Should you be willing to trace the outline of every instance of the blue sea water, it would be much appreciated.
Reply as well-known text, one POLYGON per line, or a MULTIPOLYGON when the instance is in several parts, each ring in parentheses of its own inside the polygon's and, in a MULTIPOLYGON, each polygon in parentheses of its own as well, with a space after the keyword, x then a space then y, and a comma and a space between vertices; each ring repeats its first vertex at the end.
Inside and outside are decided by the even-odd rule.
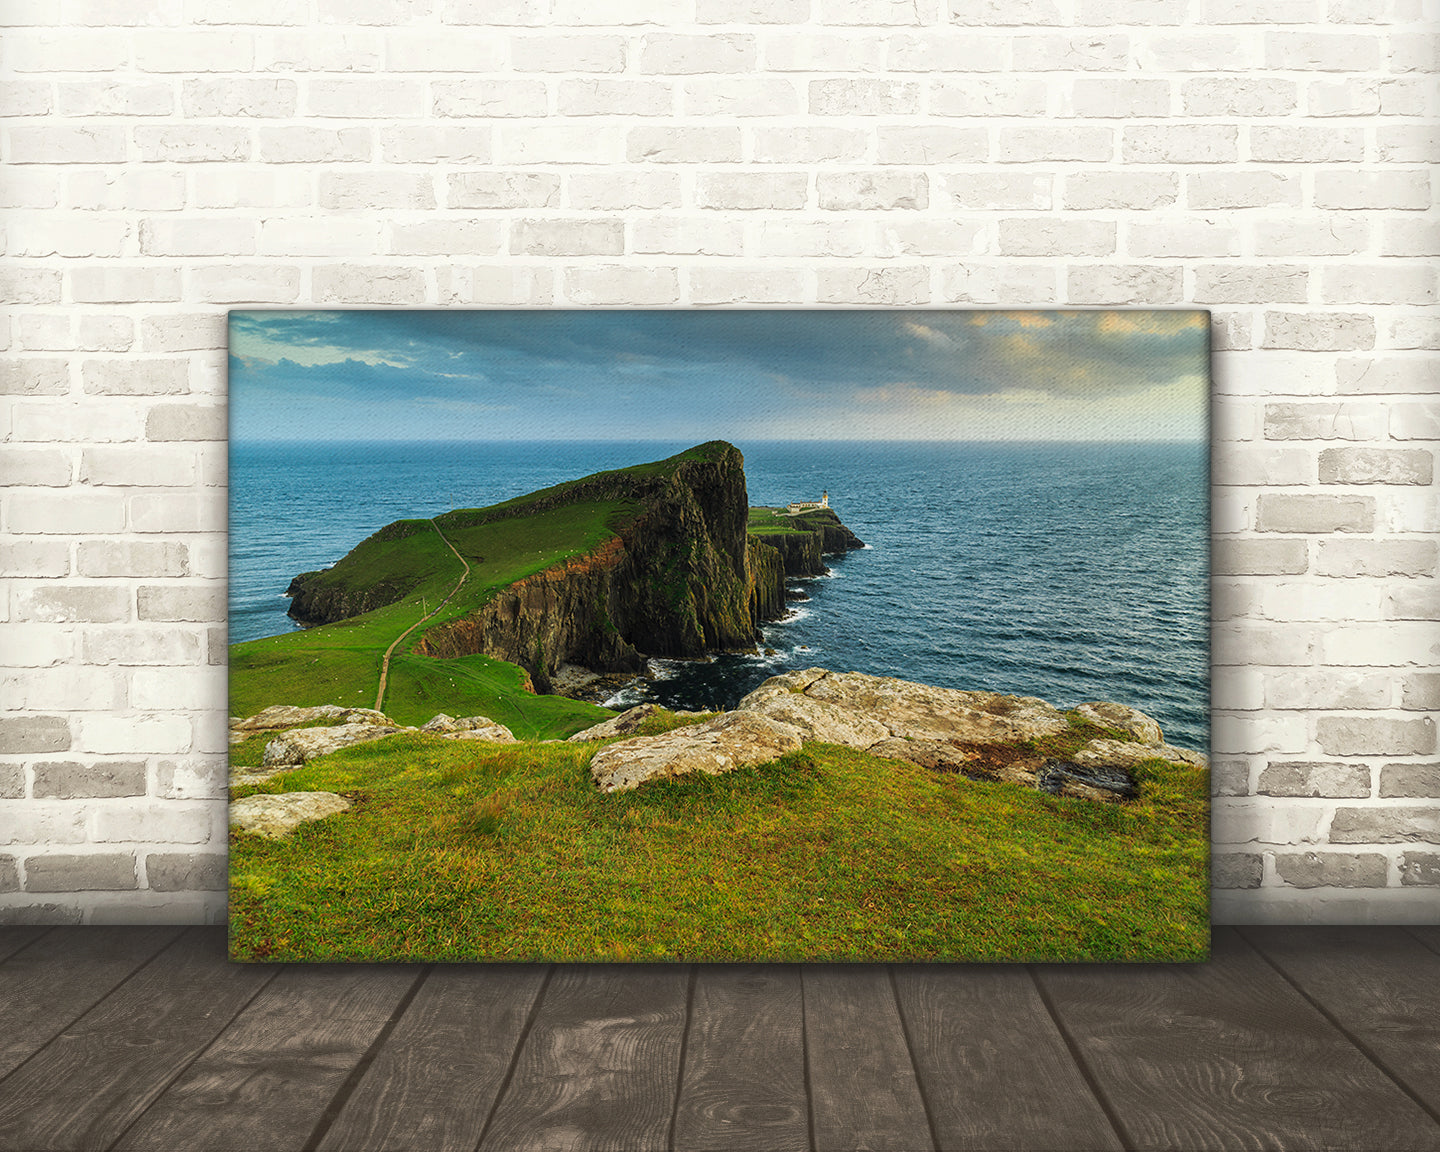
MULTIPOLYGON (((617 706, 650 698, 677 707, 727 707, 770 674, 811 666, 895 676, 943 686, 1034 695, 1062 707, 1099 699, 1125 702, 1156 717, 1173 743, 1200 749, 1208 747, 1208 452, 1198 444, 804 442, 742 442, 750 502, 775 505, 830 493, 832 507, 868 547, 828 559, 830 575, 790 582, 799 599, 788 619, 766 626, 764 652, 697 662, 656 662, 657 679, 622 693, 617 706)), ((691 445, 678 442, 445 443, 238 443, 231 448, 230 639, 237 642, 292 630, 283 592, 294 574, 331 565, 368 534, 394 520, 489 504, 593 472, 666 457, 691 445)))

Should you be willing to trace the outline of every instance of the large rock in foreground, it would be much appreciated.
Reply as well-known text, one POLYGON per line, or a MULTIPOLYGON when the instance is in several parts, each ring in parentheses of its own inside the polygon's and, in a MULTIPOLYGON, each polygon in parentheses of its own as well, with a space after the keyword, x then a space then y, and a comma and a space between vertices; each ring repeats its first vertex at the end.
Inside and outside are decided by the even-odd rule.
POLYGON ((230 803, 229 823, 232 830, 251 833, 272 839, 284 837, 302 824, 322 819, 349 809, 352 803, 335 793, 319 791, 264 795, 254 795, 230 803))
MULTIPOLYGON (((882 758, 905 760, 938 771, 958 772, 974 778, 1007 782, 1083 799, 1117 801, 1138 795, 1132 770, 1145 761, 1158 759, 1204 767, 1205 756, 1164 743, 1159 723, 1130 706, 1094 701, 1075 710, 1076 718, 1131 738, 1089 740, 1066 759, 1040 754, 1030 742, 1073 732, 1068 716, 1039 698, 947 689, 884 677, 814 668, 773 677, 748 694, 734 711, 707 722, 659 736, 633 738, 601 749, 592 760, 592 775, 604 792, 633 788, 647 780, 703 771, 712 774, 771 760, 809 740, 860 749, 882 758)), ((582 736, 593 739, 616 732, 603 726, 582 736)))
POLYGON ((381 724, 361 722, 340 724, 328 727, 303 728, 290 731, 268 742, 262 757, 262 768, 273 768, 302 765, 317 756, 324 755, 355 744, 373 741, 403 730, 393 723, 381 724))
POLYGON ((754 713, 730 712, 708 721, 657 736, 631 738, 599 749, 591 761, 591 774, 603 792, 628 791, 649 780, 669 778, 694 772, 716 775, 750 765, 770 762, 803 746, 803 734, 799 729, 754 713))

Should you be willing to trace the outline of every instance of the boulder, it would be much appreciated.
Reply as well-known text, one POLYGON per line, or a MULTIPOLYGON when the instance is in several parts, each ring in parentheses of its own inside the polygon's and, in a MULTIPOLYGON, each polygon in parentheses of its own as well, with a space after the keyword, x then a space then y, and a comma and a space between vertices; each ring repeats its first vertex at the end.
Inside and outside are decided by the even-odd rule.
POLYGON ((348 723, 395 724, 390 718, 371 708, 350 708, 338 705, 298 706, 281 704, 268 707, 248 718, 230 718, 230 742, 235 743, 258 733, 291 729, 318 721, 331 721, 335 723, 348 723))
POLYGON ((454 739, 482 740, 500 742, 515 742, 516 738, 507 727, 486 717, 480 716, 455 718, 439 713, 418 730, 454 739))
POLYGON ((1208 767, 1208 758, 1203 754, 1161 743, 1152 744, 1101 739, 1089 742, 1070 758, 1073 763, 1087 769, 1104 768, 1132 769, 1146 760, 1157 759, 1200 767, 1208 767))
POLYGON ((250 833, 272 839, 284 837, 301 824, 321 819, 351 808, 351 802, 333 792, 291 792, 274 795, 256 795, 233 801, 229 808, 229 822, 232 830, 250 833))
MULTIPOLYGON (((631 735, 649 718, 663 711, 660 706, 652 703, 645 703, 629 709, 609 720, 601 722, 573 735, 568 738, 569 742, 583 742, 631 735)), ((700 712, 677 711, 673 714, 682 717, 691 717, 705 715, 700 712)))
POLYGON ((804 734, 794 727, 753 712, 728 712, 714 719, 656 736, 631 738, 600 748, 591 761, 591 774, 603 792, 629 790, 648 780, 669 778, 694 772, 716 775, 750 765, 769 762, 802 746, 804 734))
POLYGON ((890 736, 889 729, 882 724, 859 714, 803 694, 789 691, 763 698, 746 710, 793 726, 801 731, 807 739, 861 749, 866 749, 890 736))
POLYGON ((769 678, 742 699, 737 706, 737 710, 749 710, 764 700, 783 695, 802 693, 813 684, 830 673, 825 668, 813 667, 808 669, 786 673, 769 678))
POLYGON ((908 761, 929 769, 940 771, 962 772, 980 757, 977 752, 944 742, 925 740, 909 740, 890 738, 869 746, 868 751, 875 756, 908 761))
POLYGON ((261 768, 271 768, 301 765, 316 757, 356 744, 376 740, 402 730, 393 724, 347 723, 328 727, 306 728, 290 731, 270 741, 263 754, 261 768))
POLYGON ((1083 704, 1074 709, 1075 715, 1098 726, 1125 732, 1144 743, 1157 745, 1163 743, 1163 734, 1159 723, 1142 712, 1128 706, 1111 702, 1096 701, 1083 704))

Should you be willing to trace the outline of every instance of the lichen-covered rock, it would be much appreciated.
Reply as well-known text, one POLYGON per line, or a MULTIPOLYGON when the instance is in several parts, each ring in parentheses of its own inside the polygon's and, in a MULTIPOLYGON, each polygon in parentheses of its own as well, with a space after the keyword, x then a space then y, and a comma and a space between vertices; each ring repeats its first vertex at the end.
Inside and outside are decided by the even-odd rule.
POLYGON ((273 839, 286 836, 301 824, 322 819, 350 809, 351 802, 334 793, 320 791, 251 796, 231 802, 229 810, 229 823, 232 830, 254 834, 273 839))
POLYGON ((1208 758, 1202 753, 1179 748, 1163 743, 1152 744, 1100 739, 1091 741, 1069 759, 1076 764, 1088 768, 1109 767, 1131 769, 1147 760, 1157 759, 1200 767, 1208 767, 1208 758))
POLYGON ((1144 743, 1157 745, 1163 743, 1164 737, 1159 723, 1139 710, 1124 705, 1111 702, 1096 701, 1083 704, 1074 709, 1075 716, 1102 727, 1125 732, 1144 743))
POLYGON ((907 740, 892 738, 878 742, 867 749, 872 755, 911 762, 931 770, 952 772, 963 772, 979 758, 978 752, 945 742, 925 740, 907 740))
POLYGON ((268 743, 262 757, 262 768, 304 764, 314 757, 330 753, 342 748, 379 739, 402 730, 394 724, 348 723, 329 727, 303 728, 284 733, 268 743))
POLYGON ((807 739, 861 749, 867 749, 891 735, 886 726, 861 714, 800 693, 785 692, 761 699, 745 710, 797 727, 807 739))
POLYGON ((479 716, 455 718, 439 713, 419 729, 420 731, 453 739, 482 740, 500 742, 515 742, 516 738, 507 727, 486 717, 479 716))
POLYGON ((656 736, 631 738, 600 748, 591 760, 591 774, 604 793, 633 789, 643 782, 698 772, 715 775, 750 765, 769 762, 802 746, 804 735, 794 727, 751 712, 729 712, 709 721, 656 736))
POLYGON ((336 723, 365 723, 391 725, 395 722, 375 709, 346 707, 332 704, 313 706, 300 706, 280 704, 271 706, 248 718, 230 718, 230 742, 235 743, 258 733, 287 730, 318 721, 332 721, 336 723))
MULTIPOLYGON (((645 703, 626 710, 609 720, 598 723, 569 737, 567 741, 576 743, 630 735, 637 731, 646 720, 665 710, 653 703, 645 703)), ((672 714, 681 717, 691 717, 704 715, 704 713, 679 710, 672 714)))
POLYGON ((747 695, 738 703, 737 710, 750 710, 762 701, 779 696, 803 692, 818 680, 829 675, 828 669, 817 667, 780 674, 769 678, 747 695))

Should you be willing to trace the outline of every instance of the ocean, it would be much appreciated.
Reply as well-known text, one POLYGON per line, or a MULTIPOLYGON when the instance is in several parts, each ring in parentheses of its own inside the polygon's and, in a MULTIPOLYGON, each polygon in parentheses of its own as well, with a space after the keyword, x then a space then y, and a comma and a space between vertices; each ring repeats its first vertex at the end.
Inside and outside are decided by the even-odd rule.
MULTIPOLYGON (((654 661, 655 679, 628 688, 610 703, 617 708, 650 699, 673 707, 726 708, 771 674, 813 666, 886 675, 948 687, 1038 696, 1062 708, 1095 699, 1126 703, 1156 718, 1173 744, 1208 749, 1208 448, 1188 443, 735 442, 744 455, 750 503, 776 505, 830 495, 831 506, 867 547, 828 559, 829 575, 793 581, 789 618, 766 626, 762 651, 695 662, 654 661)), ((236 642, 293 630, 283 592, 294 574, 331 565, 364 537, 396 519, 483 506, 589 473, 662 458, 691 446, 685 442, 325 443, 232 443, 230 477, 230 640, 236 642)))

